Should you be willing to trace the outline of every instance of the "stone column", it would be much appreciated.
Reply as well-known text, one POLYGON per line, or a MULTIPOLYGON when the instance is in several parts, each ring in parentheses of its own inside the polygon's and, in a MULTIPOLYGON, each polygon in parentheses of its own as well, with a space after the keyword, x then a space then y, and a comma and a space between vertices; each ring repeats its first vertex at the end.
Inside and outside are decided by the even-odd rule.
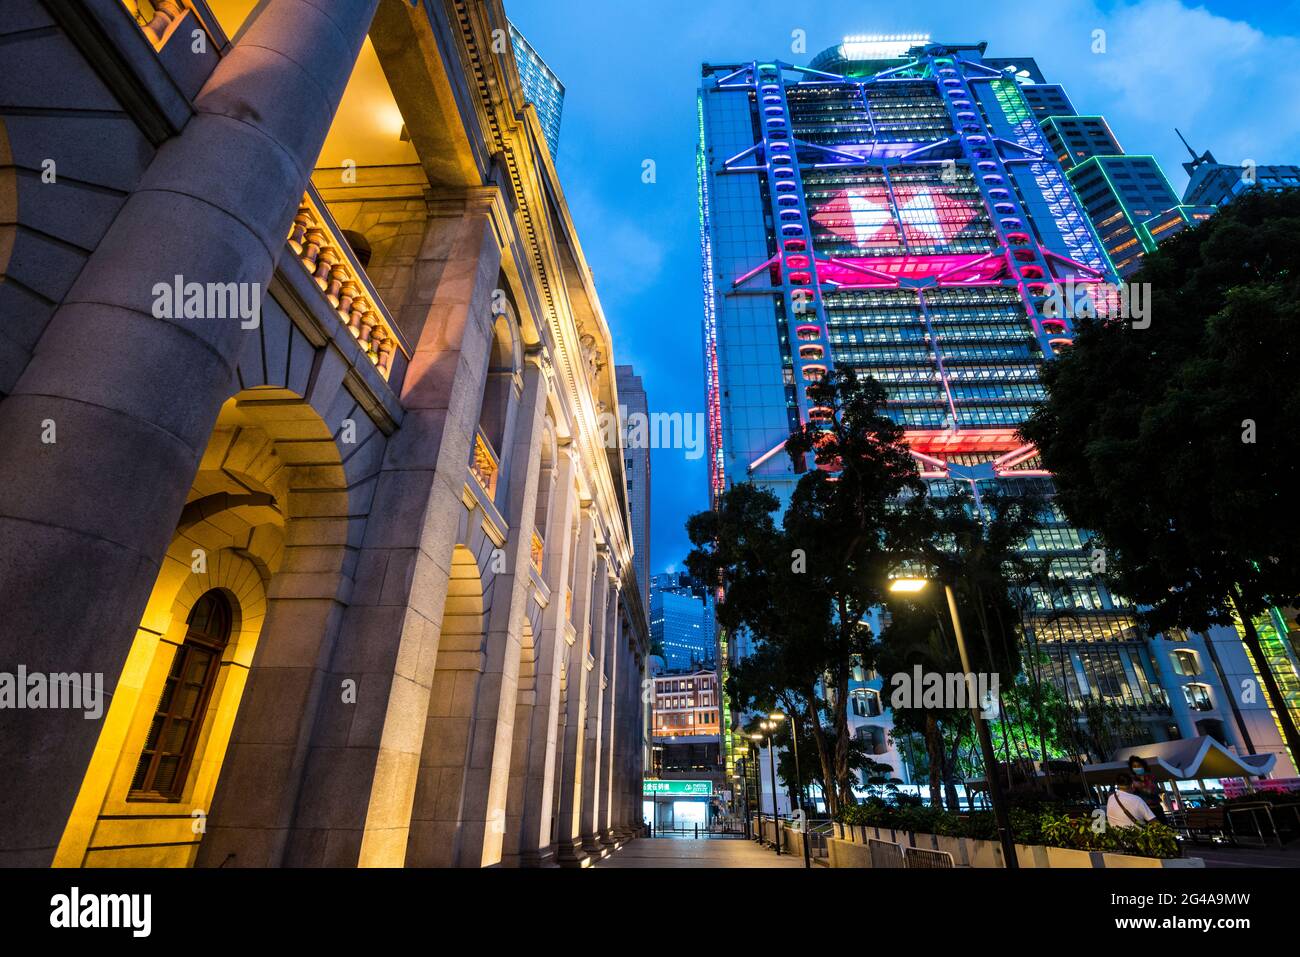
POLYGON ((500 862, 504 830, 523 625, 529 599, 531 552, 537 493, 537 462, 542 436, 545 378, 535 363, 526 367, 522 399, 511 419, 525 426, 517 429, 507 461, 509 487, 506 494, 509 537, 502 550, 504 569, 492 580, 486 635, 442 636, 424 738, 420 778, 416 789, 406 861, 407 866, 489 866, 500 862))
MULTIPOLYGON (((626 776, 625 787, 628 802, 625 811, 625 822, 633 833, 639 833, 642 820, 642 781, 647 728, 648 703, 642 700, 641 687, 644 663, 638 651, 633 647, 629 652, 630 691, 629 724, 629 740, 627 748, 625 771, 626 776)), ((635 643, 635 635, 630 638, 635 643)))
POLYGON ((535 701, 527 743, 528 751, 521 816, 520 865, 540 866, 551 861, 554 854, 551 840, 560 703, 560 670, 568 647, 565 602, 570 563, 575 560, 570 530, 578 503, 574 489, 575 462, 569 447, 560 447, 557 481, 545 541, 544 577, 550 597, 544 613, 541 632, 536 638, 538 646, 535 701))
POLYGON ((592 504, 582 503, 572 605, 572 621, 576 640, 569 649, 567 671, 567 701, 563 759, 561 768, 556 853, 557 862, 567 866, 585 866, 589 859, 581 847, 581 789, 585 772, 583 737, 587 708, 587 688, 591 675, 589 664, 591 633, 590 611, 593 598, 596 548, 592 504))
POLYGON ((598 858, 606 852, 600 841, 601 831, 600 814, 609 797, 602 794, 600 786, 603 751, 602 747, 608 688, 604 677, 607 649, 611 642, 612 632, 608 620, 618 604, 615 581, 610 573, 610 557, 608 547, 602 544, 598 549, 591 620, 591 650, 593 666, 588 679, 585 726, 582 743, 584 775, 581 784, 580 828, 583 850, 598 858))
MULTIPOLYGON (((7 622, 0 640, 0 659, 36 672, 100 672, 111 696, 221 404, 238 388, 233 374, 241 349, 259 336, 236 318, 170 319, 155 317, 156 285, 176 282, 255 284, 264 293, 379 0, 338 0, 326 10, 305 0, 267 0, 196 97, 196 112, 179 135, 163 145, 52 318, 28 366, 0 408, 0 604, 7 622), (42 442, 52 423, 55 442, 42 442)), ((50 863, 101 727, 75 711, 7 711, 0 748, 0 864, 41 866, 50 863)))
POLYGON ((332 651, 308 662, 327 692, 301 702, 305 694, 285 694, 272 682, 262 691, 253 683, 245 693, 198 859, 199 866, 403 866, 454 551, 467 513, 464 501, 470 438, 478 419, 489 357, 492 294, 498 283, 500 195, 495 189, 476 189, 440 204, 442 214, 430 222, 415 270, 421 276, 396 310, 414 348, 401 395, 405 412, 401 426, 388 441, 366 522, 333 522, 312 533, 359 549, 354 586, 332 651), (354 684, 355 694, 346 700, 337 692, 344 681, 354 684))
POLYGON ((613 832, 615 804, 613 777, 617 736, 617 723, 621 710, 620 701, 624 694, 624 668, 622 664, 622 645, 625 640, 622 624, 623 618, 619 600, 620 595, 616 583, 607 625, 608 635, 606 640, 605 665, 606 690, 603 698, 602 739, 598 787, 601 795, 597 826, 600 841, 607 846, 616 843, 613 832))

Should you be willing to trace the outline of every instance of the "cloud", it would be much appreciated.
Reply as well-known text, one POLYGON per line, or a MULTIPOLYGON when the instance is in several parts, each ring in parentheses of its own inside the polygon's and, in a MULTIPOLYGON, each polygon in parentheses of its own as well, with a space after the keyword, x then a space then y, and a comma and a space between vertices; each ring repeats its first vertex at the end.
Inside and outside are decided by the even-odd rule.
POLYGON ((1097 3, 1086 0, 1051 6, 1024 31, 1017 29, 1014 50, 1006 36, 990 37, 990 55, 1023 53, 1035 56, 1050 81, 1063 84, 1080 113, 1104 113, 1128 153, 1155 153, 1175 184, 1186 180, 1177 164, 1187 158, 1172 129, 1177 126, 1199 150, 1211 149, 1221 162, 1300 163, 1300 123, 1296 122, 1300 77, 1287 66, 1300 57, 1300 37, 1270 35, 1244 22, 1174 0, 1142 0, 1102 9, 1097 3), (1093 30, 1104 30, 1105 52, 1093 52, 1093 30))

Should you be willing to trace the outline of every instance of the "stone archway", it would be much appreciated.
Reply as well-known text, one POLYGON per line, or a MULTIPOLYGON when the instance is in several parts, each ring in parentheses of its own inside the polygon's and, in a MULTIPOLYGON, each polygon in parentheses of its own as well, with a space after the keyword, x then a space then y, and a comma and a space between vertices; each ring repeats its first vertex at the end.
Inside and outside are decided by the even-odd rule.
MULTIPOLYGON (((256 388, 243 390, 224 404, 202 457, 139 626, 56 857, 56 864, 67 866, 187 866, 195 863, 209 823, 224 824, 223 815, 213 815, 219 783, 248 766, 248 729, 264 721, 269 698, 279 705, 274 721, 279 728, 300 728, 311 721, 309 686, 313 677, 345 577, 346 546, 315 533, 320 521, 350 513, 343 466, 329 429, 309 403, 284 389, 256 388), (144 801, 130 794, 130 778, 190 613, 200 595, 218 588, 229 598, 235 621, 212 694, 198 718, 202 728, 183 788, 174 801, 144 801), (305 693, 288 694, 295 678, 305 693), (314 615, 322 625, 307 627, 314 615)), ((283 780, 263 791, 262 798, 282 796, 292 785, 283 780)), ((277 763, 264 753, 256 761, 264 774, 274 773, 277 763)))

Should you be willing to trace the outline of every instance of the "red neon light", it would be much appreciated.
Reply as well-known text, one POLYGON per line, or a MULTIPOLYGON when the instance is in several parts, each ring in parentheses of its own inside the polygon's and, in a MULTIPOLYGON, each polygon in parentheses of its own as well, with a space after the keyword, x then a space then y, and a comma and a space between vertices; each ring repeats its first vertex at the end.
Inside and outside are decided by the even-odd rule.
POLYGON ((894 184, 891 204, 890 191, 882 184, 841 189, 813 212, 811 218, 832 233, 862 247, 899 245, 901 219, 901 238, 907 241, 925 244, 951 241, 979 216, 981 208, 975 203, 924 184, 894 184), (894 215, 895 204, 898 211, 898 220, 894 215))
POLYGON ((904 437, 912 451, 930 458, 941 458, 946 455, 995 452, 1010 452, 1023 448, 1025 444, 1014 429, 973 429, 964 431, 928 430, 905 431, 904 437))

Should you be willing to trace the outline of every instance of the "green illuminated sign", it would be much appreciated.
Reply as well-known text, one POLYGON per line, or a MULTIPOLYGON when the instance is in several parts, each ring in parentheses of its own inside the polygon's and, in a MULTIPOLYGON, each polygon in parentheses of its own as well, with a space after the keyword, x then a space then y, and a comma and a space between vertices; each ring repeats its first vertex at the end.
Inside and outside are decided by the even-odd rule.
POLYGON ((702 781, 682 780, 643 780, 643 796, 650 796, 663 795, 670 796, 712 796, 712 782, 707 780, 702 781))

